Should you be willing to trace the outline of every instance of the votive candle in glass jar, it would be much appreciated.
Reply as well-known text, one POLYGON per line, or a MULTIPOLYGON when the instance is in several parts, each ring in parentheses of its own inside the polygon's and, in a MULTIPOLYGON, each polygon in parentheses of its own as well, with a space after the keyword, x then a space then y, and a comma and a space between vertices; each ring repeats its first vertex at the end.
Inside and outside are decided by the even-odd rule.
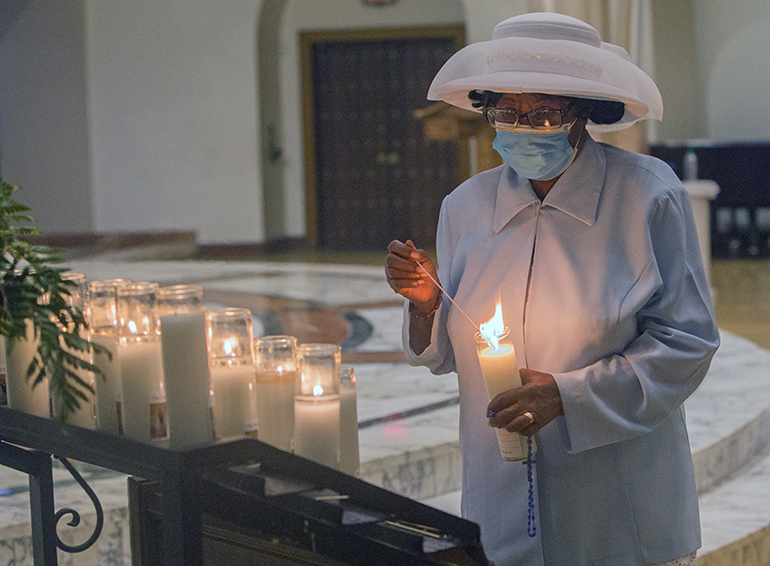
POLYGON ((297 342, 294 336, 273 335, 260 337, 254 341, 256 368, 256 393, 257 413, 259 420, 259 439, 285 451, 291 451, 294 437, 294 406, 295 384, 297 373, 297 342))
POLYGON ((340 366, 340 471, 358 477, 360 470, 360 462, 357 409, 356 377, 353 366, 340 366))
POLYGON ((39 342, 39 338, 35 333, 34 325, 31 319, 25 319, 25 336, 12 342, 5 340, 6 354, 6 390, 8 407, 15 410, 40 417, 50 418, 50 404, 48 378, 33 386, 34 378, 27 380, 27 372, 30 365, 37 352, 39 342))
POLYGON ((123 279, 110 279, 89 282, 88 286, 85 313, 89 328, 91 341, 109 351, 109 355, 103 352, 94 351, 93 364, 102 371, 104 377, 96 376, 94 383, 96 395, 96 420, 98 429, 118 435, 121 431, 119 415, 120 391, 120 374, 118 358, 117 317, 117 286, 129 283, 123 279))
MULTIPOLYGON (((506 327, 498 338, 497 348, 489 344, 485 338, 478 332, 475 336, 477 354, 488 396, 490 401, 500 393, 522 386, 515 352, 509 329, 506 327)), ((504 459, 510 461, 521 460, 527 458, 527 438, 517 433, 513 433, 501 428, 495 428, 501 454, 504 459)))
POLYGON ((178 448, 213 442, 213 436, 209 406, 210 379, 207 349, 206 308, 203 299, 203 288, 199 285, 176 285, 160 288, 158 292, 158 307, 160 323, 164 378, 170 443, 171 447, 178 448))
POLYGON ((215 435, 218 440, 244 436, 248 423, 253 421, 250 401, 255 377, 255 370, 253 350, 253 327, 250 310, 239 308, 214 309, 207 313, 207 324, 211 389, 213 396, 213 418, 215 435))
POLYGON ((121 389, 122 393, 121 414, 124 435, 135 440, 165 442, 168 436, 168 424, 163 369, 163 360, 157 300, 158 284, 154 282, 135 282, 117 288, 118 336, 119 340, 118 355, 121 377, 121 389))
MULTIPOLYGON (((70 294, 64 296, 65 304, 84 315, 86 289, 86 277, 84 273, 70 272, 61 273, 61 278, 74 284, 67 288, 70 294)), ((79 399, 79 407, 69 414, 67 423, 89 429, 94 429, 96 425, 95 401, 93 393, 84 391, 87 400, 79 399)), ((70 348, 64 343, 64 338, 60 336, 60 344, 65 351, 86 362, 93 363, 93 354, 91 350, 78 350, 70 348)), ((71 366, 67 367, 84 382, 94 388, 94 372, 79 367, 71 366)), ((51 405, 54 417, 58 418, 61 414, 60 400, 53 395, 51 405)), ((80 333, 81 337, 90 340, 90 329, 81 329, 80 333)), ((70 332, 75 328, 71 322, 68 327, 61 329, 65 332, 70 332)))
POLYGON ((335 469, 339 469, 340 445, 340 380, 339 371, 341 356, 340 346, 330 344, 305 344, 298 347, 299 378, 296 383, 294 406, 295 424, 294 453, 335 469))

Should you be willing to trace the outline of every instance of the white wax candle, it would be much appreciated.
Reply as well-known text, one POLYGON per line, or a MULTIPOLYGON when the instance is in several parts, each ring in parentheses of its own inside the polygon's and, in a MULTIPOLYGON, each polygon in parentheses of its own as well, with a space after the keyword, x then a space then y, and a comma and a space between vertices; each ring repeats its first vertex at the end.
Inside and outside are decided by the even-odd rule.
POLYGON ((224 365, 211 367, 211 388, 213 392, 213 416, 216 438, 220 439, 244 436, 246 422, 250 420, 250 398, 251 392, 248 385, 254 380, 255 371, 253 362, 239 365, 224 365))
POLYGON ((92 333, 91 341, 108 349, 112 355, 112 359, 104 353, 94 353, 94 365, 103 372, 104 377, 96 376, 95 381, 97 429, 115 434, 119 433, 120 427, 118 419, 117 404, 120 394, 120 373, 117 347, 118 343, 116 333, 92 333))
MULTIPOLYGON (((501 343, 496 351, 493 347, 487 347, 478 351, 478 357, 487 391, 490 401, 500 393, 522 386, 514 348, 511 344, 501 343)), ((502 456, 507 460, 514 460, 523 458, 526 454, 526 438, 516 433, 512 433, 496 427, 498 442, 502 456)))
POLYGON ((357 410, 356 391, 355 387, 340 386, 340 462, 339 469, 343 472, 351 475, 358 476, 360 465, 357 410))
POLYGON ((259 424, 258 417, 255 381, 253 379, 249 384, 249 414, 248 418, 244 424, 244 431, 246 436, 259 439, 259 424))
POLYGON ((26 337, 18 340, 7 350, 6 362, 7 374, 6 382, 8 401, 8 406, 13 409, 37 416, 46 418, 50 418, 50 406, 48 382, 47 378, 33 389, 32 382, 27 380, 27 371, 31 362, 37 351, 38 341, 34 336, 34 327, 32 321, 28 319, 25 321, 26 327, 26 337))
POLYGON ((295 379, 296 371, 288 371, 287 372, 271 374, 258 373, 256 384, 257 413, 259 420, 259 439, 285 451, 291 451, 295 420, 294 411, 295 379))
POLYGON ((163 399, 163 370, 162 349, 160 341, 151 341, 147 342, 129 342, 120 344, 118 354, 121 376, 122 403, 121 408, 123 431, 126 436, 135 440, 148 441, 159 435, 165 426, 165 409, 163 399), (151 401, 155 406, 152 413, 154 422, 151 418, 151 401))
POLYGON ((176 314, 160 317, 163 366, 170 444, 175 448, 211 442, 213 438, 208 404, 210 387, 210 379, 206 339, 206 329, 205 314, 202 312, 194 314, 176 314))
POLYGON ((312 460, 335 469, 339 467, 340 433, 340 400, 338 395, 334 396, 316 398, 305 396, 298 396, 295 400, 294 412, 295 418, 295 454, 312 460))
MULTIPOLYGON (((83 391, 89 400, 79 399, 79 407, 67 417, 67 424, 92 429, 96 428, 96 419, 93 394, 83 391)), ((68 348, 61 338, 60 343, 64 350, 85 361, 92 362, 93 358, 91 351, 84 351, 68 348)), ((79 368, 69 367, 79 378, 94 387, 94 376, 92 372, 79 368)), ((61 413, 60 403, 57 397, 52 396, 51 403, 52 411, 54 418, 59 418, 61 413)), ((90 336, 86 335, 84 337, 90 340, 90 336)))

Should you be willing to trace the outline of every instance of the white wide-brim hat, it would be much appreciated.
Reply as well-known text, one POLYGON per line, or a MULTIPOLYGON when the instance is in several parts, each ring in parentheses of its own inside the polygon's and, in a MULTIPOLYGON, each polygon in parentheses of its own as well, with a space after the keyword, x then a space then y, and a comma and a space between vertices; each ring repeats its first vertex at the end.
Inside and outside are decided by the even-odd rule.
POLYGON ((649 76, 632 62, 624 48, 603 42, 597 30, 578 19, 555 13, 530 13, 508 19, 495 26, 492 40, 472 44, 455 53, 438 72, 429 88, 428 100, 441 100, 464 109, 480 111, 474 108, 467 94, 473 90, 486 90, 502 93, 540 93, 598 100, 621 101, 625 106, 625 114, 619 122, 607 125, 588 124, 593 131, 603 132, 626 128, 638 120, 650 118, 661 120, 663 107, 661 96, 655 84, 649 76))

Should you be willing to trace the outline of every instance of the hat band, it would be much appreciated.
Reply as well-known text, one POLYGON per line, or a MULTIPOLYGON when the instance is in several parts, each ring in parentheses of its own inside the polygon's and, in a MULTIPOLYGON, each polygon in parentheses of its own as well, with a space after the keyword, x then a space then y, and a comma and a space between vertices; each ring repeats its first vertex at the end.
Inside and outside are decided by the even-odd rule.
POLYGON ((517 50, 505 49, 490 53, 487 57, 487 63, 490 72, 522 71, 537 72, 543 72, 545 65, 550 65, 548 71, 570 76, 577 76, 587 79, 597 81, 602 77, 602 66, 579 57, 557 54, 517 50))

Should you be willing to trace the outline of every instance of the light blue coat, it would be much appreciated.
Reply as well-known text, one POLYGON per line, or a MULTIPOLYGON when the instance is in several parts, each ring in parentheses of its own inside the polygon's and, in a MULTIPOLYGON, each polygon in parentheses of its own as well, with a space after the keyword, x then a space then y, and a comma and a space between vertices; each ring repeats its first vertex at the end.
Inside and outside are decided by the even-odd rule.
POLYGON ((685 556, 701 546, 696 487, 682 403, 702 381, 720 341, 688 196, 672 169, 659 160, 596 143, 588 138, 581 153, 541 203, 527 182, 505 165, 474 176, 448 195, 442 206, 437 241, 440 281, 476 324, 491 318, 500 295, 505 323, 511 330, 520 366, 554 374, 565 412, 536 435, 536 494, 537 537, 527 537, 527 494, 526 465, 501 459, 494 431, 487 425, 486 408, 488 401, 475 351, 474 327, 446 300, 435 318, 430 347, 418 357, 408 349, 408 314, 404 326, 404 346, 410 364, 428 366, 435 374, 457 371, 460 391, 460 440, 463 457, 463 516, 480 524, 484 548, 497 566, 520 565, 576 566, 584 565, 633 566, 662 562, 685 556), (525 297, 531 267, 530 296, 525 297))

